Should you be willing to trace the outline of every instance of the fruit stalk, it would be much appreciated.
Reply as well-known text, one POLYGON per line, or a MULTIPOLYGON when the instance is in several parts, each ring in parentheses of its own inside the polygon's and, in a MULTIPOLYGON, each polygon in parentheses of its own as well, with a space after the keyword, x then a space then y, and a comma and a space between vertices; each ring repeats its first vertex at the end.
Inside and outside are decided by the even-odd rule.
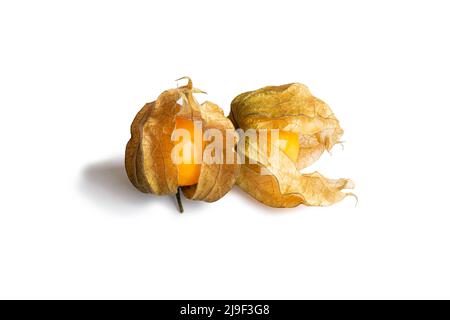
POLYGON ((181 189, 179 186, 177 190, 176 196, 178 207, 180 213, 183 213, 184 211, 181 199, 181 189))

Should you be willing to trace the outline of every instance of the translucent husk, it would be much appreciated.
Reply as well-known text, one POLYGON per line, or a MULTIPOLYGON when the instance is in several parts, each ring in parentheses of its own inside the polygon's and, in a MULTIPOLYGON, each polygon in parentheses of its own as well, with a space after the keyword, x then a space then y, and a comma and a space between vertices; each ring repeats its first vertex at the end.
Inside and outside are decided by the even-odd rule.
MULTIPOLYGON (((145 193, 150 193, 160 195, 176 194, 178 190, 178 170, 171 158, 171 153, 175 143, 171 139, 175 126, 175 117, 185 117, 194 121, 202 121, 204 130, 214 128, 223 131, 234 128, 230 120, 224 116, 223 111, 216 105, 208 101, 199 104, 194 97, 193 93, 203 92, 192 86, 192 80, 188 78, 188 85, 167 90, 160 94, 157 100, 146 104, 136 116, 131 126, 131 137, 126 147, 125 160, 126 171, 130 180, 136 188, 145 193), (177 103, 181 98, 182 104, 177 103)), ((230 190, 234 184, 239 170, 238 166, 236 162, 229 164, 202 164, 198 184, 181 188, 185 196, 190 199, 210 202, 218 200, 230 190)), ((227 145, 223 143, 223 153, 227 152, 227 145)))
POLYGON ((288 85, 264 87, 258 90, 244 93, 238 96, 232 101, 230 117, 236 127, 244 130, 253 129, 276 129, 298 133, 300 149, 297 161, 292 161, 282 151, 276 161, 265 155, 258 146, 251 143, 245 150, 246 162, 241 165, 241 171, 236 183, 240 187, 262 203, 274 207, 294 207, 300 204, 312 206, 325 206, 333 204, 352 194, 343 191, 354 187, 350 179, 327 179, 317 172, 308 174, 304 174, 300 171, 318 160, 325 150, 330 151, 333 146, 338 143, 343 133, 338 121, 327 104, 312 95, 306 86, 298 83, 293 83, 288 85), (252 164, 248 162, 257 155, 252 164))

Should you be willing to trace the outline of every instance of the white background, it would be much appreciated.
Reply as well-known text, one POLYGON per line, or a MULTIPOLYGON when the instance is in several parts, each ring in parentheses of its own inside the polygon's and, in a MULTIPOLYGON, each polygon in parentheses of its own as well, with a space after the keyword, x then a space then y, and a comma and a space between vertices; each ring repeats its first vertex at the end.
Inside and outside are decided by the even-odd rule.
POLYGON ((450 298, 450 237, 448 128, 450 119, 449 7, 447 1, 136 1, 2 1, 0 7, 0 137, 1 141, 0 192, 0 298, 244 298, 263 299, 293 298, 450 298), (329 208, 272 209, 263 206, 236 188, 215 204, 185 202, 185 214, 178 215, 173 198, 141 194, 127 181, 122 161, 132 119, 144 103, 154 100, 161 91, 176 86, 175 79, 187 75, 193 77, 194 85, 208 92, 207 99, 221 105, 228 115, 231 99, 241 92, 267 86, 299 81, 309 86, 313 94, 329 103, 345 131, 345 150, 335 146, 332 156, 326 155, 308 171, 317 170, 331 178, 352 178, 356 183, 359 205, 349 198, 329 208))

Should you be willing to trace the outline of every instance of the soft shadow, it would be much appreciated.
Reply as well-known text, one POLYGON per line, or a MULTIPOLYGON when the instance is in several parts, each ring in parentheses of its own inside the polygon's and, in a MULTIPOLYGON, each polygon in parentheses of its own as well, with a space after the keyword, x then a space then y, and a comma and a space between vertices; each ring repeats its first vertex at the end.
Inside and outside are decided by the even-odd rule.
POLYGON ((168 206, 172 206, 175 212, 177 209, 173 197, 161 197, 142 193, 135 188, 129 180, 125 172, 124 163, 122 158, 113 158, 92 164, 85 167, 82 172, 82 180, 80 184, 80 191, 88 198, 100 206, 113 211, 130 211, 149 206, 152 204, 162 204, 168 206))

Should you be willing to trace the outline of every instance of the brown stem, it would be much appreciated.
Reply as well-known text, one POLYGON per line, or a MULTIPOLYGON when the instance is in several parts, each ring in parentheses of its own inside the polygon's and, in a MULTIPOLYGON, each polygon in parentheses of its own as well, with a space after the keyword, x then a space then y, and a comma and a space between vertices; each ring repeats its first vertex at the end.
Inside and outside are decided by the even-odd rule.
POLYGON ((176 197, 178 205, 179 212, 181 213, 185 212, 184 211, 181 199, 181 189, 179 186, 176 194, 176 197))

